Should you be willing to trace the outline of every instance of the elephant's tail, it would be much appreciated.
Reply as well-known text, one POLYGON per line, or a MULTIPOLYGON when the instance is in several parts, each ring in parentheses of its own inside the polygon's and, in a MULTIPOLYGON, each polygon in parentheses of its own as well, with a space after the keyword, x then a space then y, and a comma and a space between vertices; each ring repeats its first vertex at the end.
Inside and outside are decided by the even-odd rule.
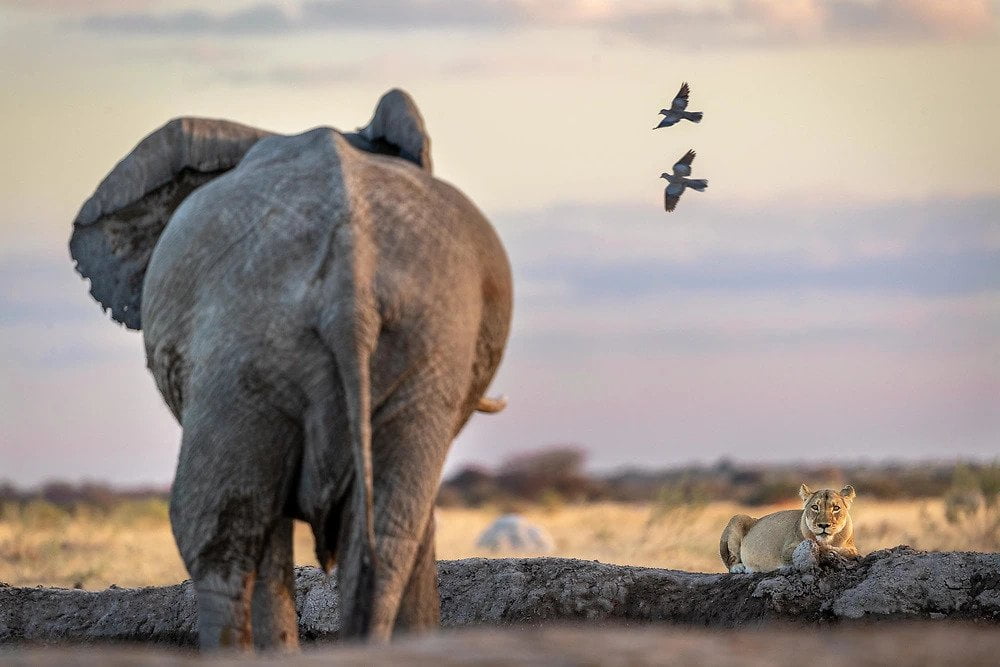
POLYGON ((342 590, 342 602, 353 602, 342 617, 342 632, 349 637, 365 637, 371 624, 372 603, 375 592, 377 557, 375 533, 372 446, 370 358, 377 335, 377 325, 374 336, 364 330, 377 319, 373 309, 355 301, 353 314, 343 313, 344 325, 339 336, 332 342, 334 354, 344 390, 354 471, 353 498, 351 504, 354 510, 352 521, 356 522, 357 529, 349 533, 361 541, 359 545, 339 545, 338 550, 348 549, 360 551, 360 561, 350 563, 341 558, 340 567, 355 567, 353 582, 355 587, 353 596, 342 590))
MULTIPOLYGON (((374 505, 374 481, 372 447, 372 421, 371 358, 377 344, 381 323, 374 287, 374 254, 370 238, 347 211, 341 211, 343 229, 332 235, 313 285, 324 295, 335 294, 337 299, 325 303, 319 314, 316 329, 325 346, 332 354, 343 393, 342 413, 350 442, 351 474, 350 496, 344 498, 348 511, 340 513, 351 523, 340 528, 340 535, 347 537, 346 542, 337 538, 339 579, 347 587, 341 589, 342 637, 367 637, 373 618, 377 563, 374 505)), ((336 431, 317 434, 325 448, 335 446, 336 431)))

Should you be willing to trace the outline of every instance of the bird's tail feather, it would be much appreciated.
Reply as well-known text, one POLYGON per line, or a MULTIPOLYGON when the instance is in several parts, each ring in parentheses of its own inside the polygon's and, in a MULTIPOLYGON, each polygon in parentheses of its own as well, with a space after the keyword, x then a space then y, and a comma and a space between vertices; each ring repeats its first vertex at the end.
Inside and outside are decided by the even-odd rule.
POLYGON ((708 184, 708 179, 685 179, 685 185, 697 191, 703 191, 707 188, 708 184))
POLYGON ((703 116, 703 112, 683 112, 683 117, 691 122, 698 123, 702 120, 703 116))

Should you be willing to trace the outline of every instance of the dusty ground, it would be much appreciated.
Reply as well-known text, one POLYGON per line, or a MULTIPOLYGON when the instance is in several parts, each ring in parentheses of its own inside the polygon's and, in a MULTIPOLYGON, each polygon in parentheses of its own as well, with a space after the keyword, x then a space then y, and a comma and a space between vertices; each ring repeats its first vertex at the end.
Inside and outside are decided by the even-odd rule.
POLYGON ((927 623, 876 627, 796 628, 761 629, 723 632, 646 626, 627 628, 556 627, 510 630, 467 630, 406 639, 381 647, 343 646, 334 648, 312 647, 295 658, 266 656, 251 660, 235 656, 200 659, 194 653, 121 648, 29 649, 0 652, 0 663, 13 667, 71 664, 81 667, 140 665, 209 664, 224 667, 240 664, 318 665, 323 664, 354 665, 652 665, 743 667, 763 666, 860 667, 891 665, 996 665, 1000 649, 1000 636, 995 627, 927 623))
MULTIPOLYGON (((82 509, 71 514, 43 504, 33 504, 23 508, 5 507, 0 516, 0 581, 19 586, 40 585, 102 589, 113 583, 125 587, 176 583, 188 577, 175 549, 163 502, 124 503, 106 515, 82 509)), ((548 529, 558 546, 554 555, 628 564, 707 572, 723 571, 717 552, 719 533, 732 514, 744 512, 756 515, 787 507, 748 508, 721 503, 693 507, 605 504, 536 507, 525 512, 526 517, 548 529)), ((861 495, 853 511, 859 547, 864 552, 904 544, 927 550, 997 550, 996 535, 987 535, 972 521, 955 527, 946 523, 940 501, 908 502, 868 502, 861 495)), ((438 514, 438 559, 510 555, 484 552, 475 548, 475 539, 489 523, 501 514, 500 510, 439 509, 438 514)), ((296 530, 296 563, 314 564, 311 535, 302 524, 296 530)))

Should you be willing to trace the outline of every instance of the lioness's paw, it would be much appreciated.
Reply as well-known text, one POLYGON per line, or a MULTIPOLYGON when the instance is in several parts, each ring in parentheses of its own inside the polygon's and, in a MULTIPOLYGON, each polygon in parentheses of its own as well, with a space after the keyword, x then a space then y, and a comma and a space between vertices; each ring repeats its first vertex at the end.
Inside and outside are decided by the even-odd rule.
POLYGON ((821 548, 819 555, 821 565, 825 567, 838 568, 849 568, 854 566, 859 558, 858 554, 843 553, 834 549, 826 548, 821 548))
POLYGON ((792 566, 795 570, 804 571, 818 566, 819 562, 819 545, 815 542, 811 540, 803 540, 795 549, 792 554, 792 566))
POLYGON ((825 549, 820 552, 820 562, 825 565, 835 565, 843 563, 845 561, 844 557, 834 550, 825 549))
POLYGON ((736 574, 753 573, 745 564, 741 563, 736 563, 729 568, 730 573, 736 574))

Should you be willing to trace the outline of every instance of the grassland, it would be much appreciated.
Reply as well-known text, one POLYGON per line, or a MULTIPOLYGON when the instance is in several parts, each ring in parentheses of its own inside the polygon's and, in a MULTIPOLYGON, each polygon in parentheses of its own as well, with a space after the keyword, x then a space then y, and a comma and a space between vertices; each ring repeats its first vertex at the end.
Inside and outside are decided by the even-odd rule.
MULTIPOLYGON (((153 500, 123 502, 102 513, 85 506, 66 511, 44 502, 5 505, 0 514, 0 581, 19 586, 41 585, 101 589, 111 584, 130 587, 176 583, 187 576, 176 550, 169 526, 165 502, 153 500)), ((557 546, 555 555, 619 563, 707 572, 723 571, 717 552, 719 532, 733 513, 743 512, 755 515, 789 507, 780 505, 750 508, 724 503, 693 505, 596 503, 580 505, 539 505, 526 508, 522 515, 549 530, 557 546)), ((865 500, 860 497, 853 511, 858 543, 863 552, 904 544, 926 550, 998 550, 996 525, 980 516, 968 517, 958 523, 946 521, 944 503, 938 500, 886 502, 865 500)), ((437 554, 440 559, 507 555, 476 550, 475 539, 502 512, 489 509, 438 508, 437 554)), ((297 564, 314 564, 311 535, 305 525, 296 526, 295 551, 297 564)))

